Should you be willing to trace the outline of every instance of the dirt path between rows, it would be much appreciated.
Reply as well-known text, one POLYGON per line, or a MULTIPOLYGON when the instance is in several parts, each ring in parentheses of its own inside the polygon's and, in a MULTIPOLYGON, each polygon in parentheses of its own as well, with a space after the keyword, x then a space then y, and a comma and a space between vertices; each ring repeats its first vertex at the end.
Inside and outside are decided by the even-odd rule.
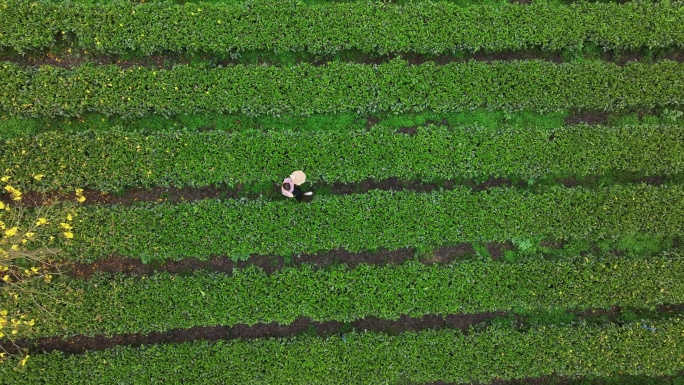
MULTIPOLYGON (((69 354, 81 354, 90 350, 103 350, 122 345, 135 347, 148 344, 192 342, 202 340, 213 341, 231 339, 250 340, 266 338, 286 338, 304 335, 323 337, 335 337, 345 341, 345 334, 354 331, 368 331, 390 335, 427 330, 458 329, 467 334, 484 330, 498 317, 507 317, 505 322, 510 323, 515 330, 525 331, 531 326, 524 316, 499 311, 471 314, 427 315, 420 317, 410 317, 402 314, 398 320, 388 320, 375 317, 368 317, 348 323, 336 321, 317 322, 305 317, 299 318, 289 325, 283 325, 275 323, 261 323, 253 325, 238 324, 232 327, 222 326, 200 326, 187 329, 175 329, 164 332, 121 334, 108 337, 104 335, 90 336, 79 335, 64 339, 57 337, 46 337, 31 341, 25 340, 16 341, 16 346, 8 346, 7 342, 1 346, 11 352, 16 352, 17 347, 28 348, 30 354, 51 352, 56 350, 69 354)), ((573 312, 577 319, 592 323, 623 323, 620 317, 623 311, 620 307, 615 306, 609 309, 590 309, 573 312)), ((659 306, 655 312, 631 309, 633 313, 642 314, 646 317, 665 318, 682 315, 684 311, 684 304, 659 306)))
MULTIPOLYGON (((452 180, 436 183, 430 183, 392 178, 381 180, 366 180, 351 184, 318 182, 311 187, 314 191, 320 189, 331 195, 363 194, 372 190, 397 191, 412 191, 421 193, 465 187, 477 192, 495 188, 525 188, 546 185, 555 185, 567 187, 595 187, 600 179, 598 176, 589 176, 579 179, 571 177, 547 181, 537 180, 533 186, 529 186, 525 181, 506 178, 490 178, 483 182, 472 180, 456 181, 452 180)), ((139 202, 147 202, 158 203, 163 202, 176 203, 189 202, 205 199, 230 199, 247 198, 283 199, 278 182, 273 184, 268 190, 248 190, 241 183, 234 187, 223 186, 215 187, 210 186, 197 188, 185 187, 158 187, 150 189, 136 188, 128 188, 121 194, 106 193, 86 188, 82 194, 87 198, 83 205, 108 204, 117 204, 129 206, 139 202)), ((23 193, 22 200, 14 203, 26 207, 37 207, 53 199, 71 200, 75 198, 74 194, 60 194, 56 192, 40 193, 28 191, 23 193)), ((620 178, 620 183, 645 183, 651 185, 660 185, 679 177, 646 176, 625 175, 620 178)), ((6 193, 0 193, 0 198, 10 202, 10 196, 6 193)))
MULTIPOLYGON (((306 63, 316 66, 325 66, 329 61, 340 60, 351 63, 372 65, 386 63, 398 57, 415 65, 430 62, 440 65, 451 63, 464 63, 472 60, 485 62, 523 60, 543 60, 561 64, 567 61, 560 52, 546 52, 537 49, 521 50, 510 50, 487 53, 483 52, 467 53, 460 55, 446 54, 430 55, 414 53, 396 53, 384 55, 365 53, 351 50, 341 52, 335 55, 316 55, 305 53, 294 53, 294 58, 289 57, 285 63, 276 55, 269 52, 253 52, 243 53, 244 59, 223 58, 213 54, 206 53, 193 56, 172 52, 132 58, 130 54, 124 55, 95 55, 87 51, 71 48, 69 53, 66 47, 58 47, 52 51, 34 52, 25 55, 9 52, 0 53, 0 61, 7 61, 26 66, 36 66, 47 65, 70 69, 89 63, 100 65, 115 65, 123 68, 142 67, 161 69, 171 69, 176 65, 202 64, 211 67, 242 64, 279 66, 306 63)), ((673 49, 669 52, 662 53, 655 58, 645 50, 624 52, 612 51, 603 52, 599 57, 594 54, 586 54, 585 57, 596 58, 622 66, 632 62, 650 62, 654 60, 670 60, 684 63, 684 50, 673 49)))

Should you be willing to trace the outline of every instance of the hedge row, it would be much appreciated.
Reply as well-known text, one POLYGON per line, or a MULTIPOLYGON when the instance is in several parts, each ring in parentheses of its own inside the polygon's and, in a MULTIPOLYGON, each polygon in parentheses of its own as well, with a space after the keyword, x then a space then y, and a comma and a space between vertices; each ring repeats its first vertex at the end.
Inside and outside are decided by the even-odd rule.
POLYGON ((299 204, 293 200, 230 200, 210 199, 181 204, 147 203, 130 206, 87 206, 79 209, 80 220, 72 244, 64 247, 70 255, 89 260, 113 253, 138 258, 144 261, 190 257, 206 259, 211 255, 227 255, 234 259, 246 259, 251 254, 271 254, 282 255, 323 252, 338 248, 354 251, 440 246, 462 242, 500 242, 512 239, 617 239, 634 233, 655 234, 675 234, 684 231, 684 187, 677 185, 657 187, 643 185, 617 186, 593 189, 552 187, 536 192, 513 189, 492 189, 477 193, 465 188, 433 193, 393 192, 373 190, 366 194, 317 196, 311 204, 299 204))
POLYGON ((28 51, 55 47, 62 38, 74 39, 73 46, 99 54, 123 53, 132 51, 147 55, 162 52, 198 52, 222 55, 249 50, 288 51, 306 51, 317 54, 329 54, 352 49, 370 53, 411 52, 426 54, 439 54, 457 52, 498 51, 540 48, 546 50, 581 49, 588 41, 605 50, 674 47, 684 47, 684 6, 671 2, 585 3, 562 6, 535 3, 524 7, 508 4, 482 5, 467 7, 447 2, 421 2, 398 5, 375 2, 332 3, 307 5, 300 1, 264 0, 234 4, 207 3, 201 4, 146 3, 140 4, 124 1, 102 4, 89 4, 69 2, 30 2, 22 0, 4 0, 0 9, 0 48, 11 48, 23 54, 28 51))
POLYGON ((37 299, 23 296, 18 301, 6 296, 0 300, 4 308, 19 309, 45 321, 31 332, 33 337, 162 332, 173 329, 203 326, 267 323, 291 324, 297 317, 309 317, 315 321, 350 321, 371 316, 387 319, 398 319, 403 313, 416 318, 428 314, 466 314, 496 311, 536 311, 547 308, 578 310, 616 306, 639 308, 684 302, 684 258, 673 254, 650 259, 597 258, 570 258, 554 261, 536 259, 514 264, 499 263, 491 260, 467 261, 449 266, 431 265, 410 262, 397 266, 378 266, 361 265, 352 271, 343 266, 315 271, 307 265, 297 268, 285 268, 270 275, 255 267, 235 271, 229 276, 218 273, 197 272, 189 276, 160 273, 148 277, 98 276, 89 280, 63 278, 50 284, 37 281, 29 288, 44 294, 37 299), (55 318, 39 317, 45 310, 55 318))
MULTIPOLYGON (((333 131, 337 130, 360 131, 376 125, 395 129, 422 126, 432 123, 454 127, 464 127, 475 126, 493 128, 559 128, 565 126, 565 121, 572 115, 567 111, 548 113, 538 113, 527 111, 509 112, 478 109, 473 111, 438 113, 430 111, 398 114, 385 112, 367 115, 350 112, 305 116, 286 114, 278 117, 270 116, 249 116, 242 114, 226 114, 216 113, 177 115, 166 117, 159 115, 124 118, 117 116, 108 117, 102 114, 89 113, 79 117, 29 118, 10 116, 0 113, 0 140, 13 139, 19 137, 26 137, 52 131, 73 134, 89 131, 105 133, 115 130, 117 126, 124 127, 126 131, 149 134, 177 131, 219 131, 230 132, 254 130, 262 131, 289 130, 297 132, 306 131, 333 131)), ((684 116, 677 116, 678 110, 663 109, 663 112, 649 111, 637 117, 637 112, 621 111, 608 115, 605 124, 609 126, 656 125, 675 125, 684 126, 684 116)))
POLYGON ((681 334, 683 323, 680 318, 650 324, 656 331, 646 330, 641 322, 621 326, 537 328, 524 333, 501 327, 467 335, 455 330, 412 332, 394 336, 372 333, 347 333, 344 338, 332 337, 325 339, 304 336, 290 339, 271 339, 246 342, 235 340, 212 343, 201 341, 190 343, 153 345, 136 348, 120 346, 110 350, 66 356, 62 353, 40 354, 32 357, 25 370, 14 371, 9 364, 0 366, 0 373, 10 384, 61 383, 67 378, 70 384, 131 384, 144 383, 199 384, 361 384, 428 383, 439 380, 456 383, 478 382, 487 383, 493 380, 554 375, 574 377, 581 376, 639 375, 646 376, 674 375, 683 369, 684 341, 681 334))
POLYGON ((93 112, 128 116, 152 114, 170 115, 203 112, 244 113, 249 115, 294 113, 299 114, 330 113, 347 111, 368 112, 382 111, 413 112, 428 109, 438 112, 465 111, 479 108, 506 110, 558 111, 572 108, 610 111, 626 108, 649 108, 681 105, 684 97, 684 63, 662 61, 655 64, 633 64, 621 66, 601 61, 593 61, 558 64, 541 61, 482 62, 454 63, 438 66, 431 62, 416 66, 397 59, 381 65, 368 65, 333 62, 325 66, 305 64, 282 68, 265 66, 237 66, 210 69, 186 66, 176 67, 171 70, 156 70, 139 67, 125 69, 115 66, 94 66, 89 64, 70 70, 54 67, 26 68, 7 62, 0 64, 0 109, 8 113, 29 116, 70 116, 93 112))
MULTIPOLYGON (((351 112, 310 115, 306 116, 287 114, 277 116, 248 116, 244 114, 232 114, 210 113, 177 115, 166 117, 159 115, 135 117, 106 116, 102 114, 90 113, 77 117, 29 118, 0 114, 0 140, 13 139, 19 137, 26 137, 52 131, 73 134, 89 131, 104 133, 115 130, 116 126, 125 127, 125 131, 148 134, 175 131, 219 131, 230 132, 254 130, 262 131, 287 130, 298 132, 305 131, 364 130, 377 125, 389 128, 403 129, 431 124, 445 125, 454 128, 465 128, 475 126, 488 128, 553 129, 566 126, 568 121, 574 122, 587 121, 584 112, 561 111, 542 113, 527 111, 511 111, 477 109, 470 111, 436 113, 432 111, 401 113, 381 112, 368 115, 351 112)), ((646 125, 684 126, 684 111, 670 108, 636 112, 629 110, 622 110, 603 115, 601 121, 590 124, 616 127, 646 125)))
POLYGON ((23 187, 33 190, 51 189, 56 186, 85 187, 108 191, 129 187, 182 186, 197 187, 223 183, 233 186, 239 183, 278 182, 294 169, 305 169, 311 182, 356 182, 367 179, 383 179, 393 177, 412 180, 483 179, 490 177, 512 177, 528 179, 597 175, 613 172, 636 172, 648 175, 670 175, 684 172, 684 130, 675 126, 634 126, 617 128, 577 126, 549 130, 532 128, 523 130, 512 128, 490 129, 473 127, 455 129, 430 125, 418 128, 415 136, 396 134, 396 129, 377 126, 365 132, 347 130, 307 132, 282 131, 210 132, 169 132, 146 135, 114 129, 106 133, 87 132, 74 135, 52 132, 32 137, 7 140, 0 151, 0 163, 12 169, 14 177, 29 182, 23 187), (32 176, 36 174, 50 175, 37 182, 32 176))

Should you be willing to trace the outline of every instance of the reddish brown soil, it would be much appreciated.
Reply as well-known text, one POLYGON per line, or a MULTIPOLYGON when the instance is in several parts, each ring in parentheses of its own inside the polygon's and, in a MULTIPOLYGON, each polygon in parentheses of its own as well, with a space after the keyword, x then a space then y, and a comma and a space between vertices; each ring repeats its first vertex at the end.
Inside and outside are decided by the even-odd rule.
MULTIPOLYGON (((89 264, 77 263, 66 273, 73 276, 86 279, 92 277, 95 272, 134 274, 139 275, 151 275, 156 271, 162 271, 177 274, 189 273, 199 270, 215 271, 230 274, 235 269, 241 269, 251 266, 261 267, 268 275, 287 266, 300 266, 304 264, 310 265, 317 269, 323 269, 330 266, 343 264, 352 269, 356 268, 359 264, 367 264, 379 266, 386 265, 397 265, 414 258, 415 250, 406 248, 392 251, 380 250, 373 252, 350 253, 344 250, 333 250, 322 255, 314 254, 301 254, 289 258, 278 256, 253 255, 246 261, 233 261, 224 256, 212 258, 204 262, 191 257, 180 261, 167 261, 160 263, 143 264, 140 259, 127 258, 119 256, 111 256, 89 264)), ((454 260, 456 256, 444 260, 454 260)))
POLYGON ((439 186, 435 183, 425 183, 416 181, 402 180, 395 177, 382 180, 375 180, 369 179, 358 182, 354 184, 345 184, 337 182, 330 186, 333 194, 345 194, 364 193, 374 189, 398 191, 406 190, 420 192, 429 192, 438 189, 439 186))
POLYGON ((367 121, 365 126, 366 130, 368 130, 379 123, 380 122, 380 118, 372 116, 370 116, 366 118, 367 121))
POLYGON ((448 264, 460 260, 466 259, 467 257, 475 255, 475 251, 472 245, 468 243, 462 243, 454 246, 447 246, 441 247, 433 251, 431 255, 422 262, 428 264, 448 264))
POLYGON ((614 306, 608 309, 586 309, 583 311, 578 311, 574 313, 581 318, 601 316, 606 317, 611 321, 609 322, 615 322, 616 317, 620 315, 621 311, 621 306, 614 306))
POLYGON ((565 123, 567 125, 585 124, 594 125, 605 125, 608 123, 609 113, 597 111, 574 111, 566 118, 565 123))
POLYGON ((543 247, 557 249, 562 249, 564 246, 566 242, 565 241, 557 240, 545 239, 540 242, 540 245, 543 247))
POLYGON ((509 241, 502 243, 486 243, 486 247, 492 259, 496 260, 500 260, 503 256, 506 250, 514 250, 517 248, 509 241))
POLYGON ((438 65, 441 65, 456 62, 467 62, 472 60, 488 62, 497 61, 530 60, 536 59, 549 61, 557 63, 561 63, 564 61, 560 53, 543 53, 533 50, 513 51, 509 51, 493 52, 489 53, 483 52, 477 52, 459 57, 452 55, 426 55, 410 53, 400 54, 399 56, 410 63, 416 65, 431 61, 438 65))
POLYGON ((684 51, 674 51, 664 55, 664 58, 670 60, 680 63, 684 63, 684 51))
POLYGON ((104 350, 119 345, 139 346, 145 344, 190 342, 200 340, 213 340, 234 339, 249 340, 263 338, 283 338, 306 334, 313 334, 321 337, 338 336, 343 339, 345 331, 369 331, 396 335, 404 332, 436 329, 457 328, 467 333, 471 327, 480 324, 486 324, 496 317, 505 315, 504 311, 487 313, 440 316, 441 315, 428 315, 414 319, 403 314, 398 320, 386 320, 375 317, 369 317, 354 321, 347 325, 337 321, 315 322, 306 317, 299 318, 289 325, 281 325, 276 323, 258 324, 251 326, 240 324, 233 327, 216 326, 196 327, 185 329, 174 329, 164 333, 155 332, 147 334, 126 334, 109 337, 101 335, 91 337, 80 335, 65 339, 56 337, 42 338, 32 342, 18 340, 17 347, 29 348, 31 352, 49 352, 57 350, 70 354, 79 354, 89 350, 104 350))
POLYGON ((398 129, 397 130, 396 132, 401 134, 405 134, 411 136, 413 136, 417 134, 417 127, 413 126, 415 127, 402 127, 398 129))
MULTIPOLYGON (((99 259, 92 263, 76 263, 69 267, 65 267, 63 272, 74 277, 89 279, 97 272, 114 274, 119 273, 131 275, 151 275, 157 272, 167 272, 175 274, 187 274, 200 270, 219 272, 230 274, 236 269, 243 269, 253 265, 262 269, 269 275, 287 266, 296 267, 306 264, 316 269, 323 269, 335 265, 345 265, 352 270, 362 264, 378 266, 399 265, 416 257, 416 250, 412 248, 405 248, 391 251, 380 249, 373 252, 363 252, 353 253, 342 249, 334 250, 320 254, 301 254, 290 257, 270 255, 253 255, 246 261, 233 261, 226 256, 215 257, 202 261, 195 258, 189 258, 178 261, 153 262, 149 264, 143 264, 140 259, 112 255, 107 258, 99 259)), ((429 265, 436 264, 445 265, 470 258, 476 254, 472 245, 468 243, 462 243, 456 245, 437 248, 422 258, 419 262, 429 265)), ((515 246, 509 242, 504 243, 488 243, 487 248, 493 259, 500 259, 505 250, 515 250, 515 246)), ((552 240, 543 240, 541 244, 551 248, 562 248, 564 243, 552 240)))

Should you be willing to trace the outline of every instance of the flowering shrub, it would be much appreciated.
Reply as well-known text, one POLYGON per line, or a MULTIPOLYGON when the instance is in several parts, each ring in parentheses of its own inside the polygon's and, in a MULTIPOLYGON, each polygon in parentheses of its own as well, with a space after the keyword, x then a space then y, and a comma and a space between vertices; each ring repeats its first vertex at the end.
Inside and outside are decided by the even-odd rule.
MULTIPOLYGON (((53 199, 47 200, 45 204, 31 210, 19 204, 22 199, 22 193, 9 175, 5 175, 0 180, 4 185, 5 194, 9 199, 0 198, 0 294, 8 300, 5 305, 15 304, 28 297, 32 299, 45 294, 26 287, 25 281, 39 279, 49 284, 54 276, 60 272, 57 257, 61 249, 54 247, 56 238, 60 237, 67 241, 74 237, 72 222, 76 216, 74 208, 75 202, 64 202, 53 199)), ((36 318, 31 318, 17 308, 0 308, 0 338, 7 338, 14 344, 13 335, 31 335, 31 330, 36 322, 36 318)), ((82 203, 85 199, 82 189, 76 189, 75 200, 82 203)), ((11 355, 5 348, 0 354, 0 361, 11 355)), ((29 356, 24 354, 19 363, 24 366, 29 356)), ((35 173, 34 179, 41 180, 44 175, 35 173)), ((15 344, 17 351, 22 352, 15 344)))

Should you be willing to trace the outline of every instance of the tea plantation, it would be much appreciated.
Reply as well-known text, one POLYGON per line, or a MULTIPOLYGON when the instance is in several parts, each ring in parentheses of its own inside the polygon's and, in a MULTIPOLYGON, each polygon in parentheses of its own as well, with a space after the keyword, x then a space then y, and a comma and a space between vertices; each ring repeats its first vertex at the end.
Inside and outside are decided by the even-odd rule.
POLYGON ((89 0, 0 0, 0 213, 16 218, 16 226, 0 217, 0 266, 5 276, 0 283, 0 384, 684 384, 684 3, 680 1, 504 0, 89 0), (41 245, 30 231, 19 246, 9 246, 19 230, 47 226, 47 208, 54 198, 79 201, 58 233, 41 245), (315 194, 300 201, 282 196, 280 183, 296 169, 307 173, 304 189, 315 194), (51 253, 43 270, 29 268, 42 249, 51 253))

